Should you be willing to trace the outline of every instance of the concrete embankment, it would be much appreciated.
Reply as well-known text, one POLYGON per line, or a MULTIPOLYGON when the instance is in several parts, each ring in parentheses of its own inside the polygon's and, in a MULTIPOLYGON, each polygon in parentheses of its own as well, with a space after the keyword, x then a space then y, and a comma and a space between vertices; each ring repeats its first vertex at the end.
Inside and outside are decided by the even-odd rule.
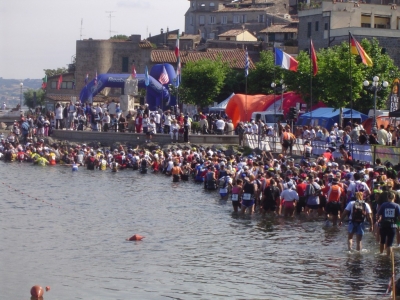
MULTIPOLYGON (((128 143, 133 146, 141 145, 145 144, 146 138, 146 134, 128 133, 80 131, 58 130, 55 129, 51 137, 58 140, 65 140, 77 142, 86 142, 95 141, 107 145, 119 142, 122 143, 128 143)), ((193 144, 205 144, 209 145, 213 144, 230 145, 238 145, 238 135, 200 135, 194 134, 189 136, 189 142, 193 144)), ((157 134, 152 137, 152 142, 161 145, 171 144, 171 139, 170 135, 164 134, 157 134)), ((179 142, 183 144, 183 137, 180 137, 179 142)))

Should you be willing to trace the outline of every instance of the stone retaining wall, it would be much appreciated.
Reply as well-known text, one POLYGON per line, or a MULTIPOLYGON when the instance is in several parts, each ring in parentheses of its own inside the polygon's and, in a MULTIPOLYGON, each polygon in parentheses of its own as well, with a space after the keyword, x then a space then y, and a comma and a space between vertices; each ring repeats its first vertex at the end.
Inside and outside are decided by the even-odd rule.
MULTIPOLYGON (((126 133, 104 132, 80 131, 54 130, 52 137, 59 140, 67 140, 79 142, 86 142, 95 141, 106 145, 118 142, 128 143, 134 146, 144 144, 146 139, 146 134, 126 133)), ((238 145, 238 135, 195 135, 189 135, 189 142, 195 144, 211 144, 234 145, 238 145)), ((160 145, 171 144, 171 139, 170 135, 162 134, 158 134, 153 136, 152 142, 157 143, 160 145)), ((183 137, 180 137, 179 142, 183 142, 183 137)))

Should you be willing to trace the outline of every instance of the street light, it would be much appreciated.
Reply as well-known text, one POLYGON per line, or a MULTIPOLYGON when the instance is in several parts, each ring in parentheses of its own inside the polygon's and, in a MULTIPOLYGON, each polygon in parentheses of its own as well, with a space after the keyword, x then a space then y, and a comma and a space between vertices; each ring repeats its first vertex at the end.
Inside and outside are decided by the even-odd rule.
POLYGON ((23 82, 21 82, 20 85, 20 111, 22 107, 22 96, 23 82))
POLYGON ((283 105, 283 94, 286 89, 286 86, 283 80, 283 79, 280 80, 281 86, 281 106, 280 111, 284 110, 282 109, 283 105))
MULTIPOLYGON (((369 87, 370 90, 374 92, 374 108, 373 125, 372 130, 375 134, 377 131, 376 112, 376 102, 377 92, 383 89, 388 87, 388 83, 387 81, 379 82, 379 78, 378 76, 374 76, 373 79, 372 83, 371 81, 371 87, 369 87)), ((364 86, 367 87, 370 85, 370 82, 367 80, 366 79, 363 83, 364 86)))

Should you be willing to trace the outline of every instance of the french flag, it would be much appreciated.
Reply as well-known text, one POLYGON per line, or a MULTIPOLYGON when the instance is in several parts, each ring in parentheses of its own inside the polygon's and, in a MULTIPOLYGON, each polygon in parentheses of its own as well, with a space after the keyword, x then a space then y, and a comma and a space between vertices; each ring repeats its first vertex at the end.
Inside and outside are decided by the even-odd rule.
POLYGON ((278 48, 274 48, 275 52, 275 65, 278 66, 279 66, 285 69, 293 71, 297 71, 298 65, 298 61, 288 54, 284 52, 280 49, 278 48))

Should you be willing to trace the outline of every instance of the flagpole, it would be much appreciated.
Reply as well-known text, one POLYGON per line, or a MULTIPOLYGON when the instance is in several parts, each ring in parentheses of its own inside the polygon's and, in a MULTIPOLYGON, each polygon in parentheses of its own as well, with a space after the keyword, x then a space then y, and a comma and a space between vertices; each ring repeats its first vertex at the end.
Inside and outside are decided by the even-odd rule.
MULTIPOLYGON (((161 101, 161 105, 162 111, 164 111, 163 98, 163 85, 161 82, 161 97, 162 95, 161 101)), ((163 62, 163 66, 164 68, 164 64, 163 62)))
POLYGON ((313 75, 312 58, 312 47, 313 47, 312 43, 312 39, 310 36, 310 47, 309 51, 310 57, 310 123, 312 126, 312 111, 313 101, 312 96, 313 98, 312 89, 312 85, 313 79, 312 81, 313 75))
MULTIPOLYGON (((351 55, 352 57, 351 50, 351 34, 349 30, 349 66, 350 84, 350 97, 351 113, 350 111, 351 119, 351 131, 353 128, 353 105, 352 86, 352 62, 351 55)), ((351 140, 350 147, 351 157, 353 157, 353 149, 352 142, 351 140)), ((342 124, 341 124, 342 126, 344 125, 342 124)), ((342 121, 343 123, 343 120, 342 121)))

